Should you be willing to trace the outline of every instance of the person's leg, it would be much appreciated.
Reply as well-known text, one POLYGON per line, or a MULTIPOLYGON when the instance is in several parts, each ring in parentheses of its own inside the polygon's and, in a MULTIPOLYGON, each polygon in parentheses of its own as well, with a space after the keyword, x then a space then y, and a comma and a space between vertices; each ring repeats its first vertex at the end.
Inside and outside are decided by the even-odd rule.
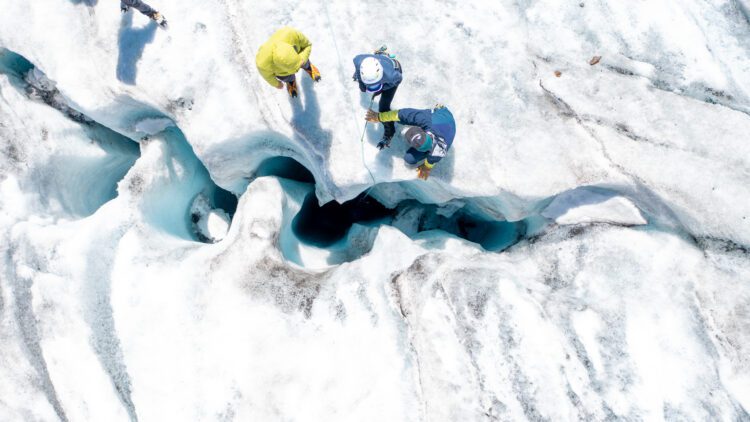
MULTIPOLYGON (((397 89, 397 85, 396 87, 383 91, 380 96, 379 103, 379 112, 391 111, 391 104, 397 89)), ((390 139, 394 136, 395 132, 395 122, 385 122, 383 123, 385 131, 384 134, 384 138, 390 139)))
POLYGON ((294 83, 296 79, 296 75, 294 74, 290 74, 292 75, 282 76, 276 76, 277 79, 282 82, 287 83, 294 83))
POLYGON ((424 152, 419 151, 414 148, 409 148, 406 152, 403 158, 407 164, 414 166, 418 165, 421 162, 426 158, 428 154, 424 152))
POLYGON ((288 93, 291 97, 297 97, 298 94, 296 84, 296 75, 294 74, 284 76, 275 76, 278 80, 286 84, 286 88, 288 93))
POLYGON ((316 82, 320 81, 321 77, 319 70, 308 60, 303 64, 301 68, 316 82))
POLYGON ((132 7, 139 11, 146 16, 151 17, 156 13, 156 10, 151 7, 147 4, 140 0, 121 0, 121 3, 129 7, 132 7))

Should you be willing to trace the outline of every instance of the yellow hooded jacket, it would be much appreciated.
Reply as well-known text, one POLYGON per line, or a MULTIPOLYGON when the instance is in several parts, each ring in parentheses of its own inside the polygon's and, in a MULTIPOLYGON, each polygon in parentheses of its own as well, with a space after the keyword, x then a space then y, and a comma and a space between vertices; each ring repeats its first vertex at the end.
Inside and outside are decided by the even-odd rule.
POLYGON ((271 85, 277 87, 279 82, 275 76, 287 76, 296 73, 305 62, 309 59, 312 45, 308 39, 300 32, 290 27, 283 27, 274 33, 267 42, 262 45, 259 49, 256 56, 256 64, 259 71, 263 78, 271 85))

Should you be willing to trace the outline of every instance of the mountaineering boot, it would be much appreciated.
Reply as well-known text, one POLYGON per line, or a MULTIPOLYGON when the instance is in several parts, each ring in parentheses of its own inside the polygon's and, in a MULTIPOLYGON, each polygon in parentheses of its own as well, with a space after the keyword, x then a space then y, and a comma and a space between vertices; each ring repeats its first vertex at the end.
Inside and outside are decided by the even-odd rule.
POLYGON ((308 74, 315 82, 319 82, 321 80, 321 76, 319 71, 317 67, 315 67, 311 62, 309 65, 309 69, 304 69, 308 74))
POLYGON ((390 142, 391 144, 392 137, 388 137, 384 136, 381 140, 381 141, 378 142, 377 147, 380 150, 382 150, 387 147, 390 147, 390 142))
POLYGON ((298 95, 297 90, 296 83, 297 82, 293 81, 292 82, 288 82, 286 85, 287 89, 288 92, 291 97, 296 98, 298 95))
POLYGON ((163 15, 157 11, 154 11, 149 17, 162 27, 167 29, 167 22, 163 15))

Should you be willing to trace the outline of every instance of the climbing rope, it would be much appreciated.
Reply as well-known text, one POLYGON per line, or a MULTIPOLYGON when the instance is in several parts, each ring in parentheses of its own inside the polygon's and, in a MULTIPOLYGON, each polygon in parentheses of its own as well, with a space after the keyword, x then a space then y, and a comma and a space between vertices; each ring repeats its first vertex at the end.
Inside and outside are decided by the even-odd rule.
MULTIPOLYGON (((339 46, 338 48, 337 38, 334 31, 327 4, 327 0, 322 0, 323 7, 326 17, 330 33, 333 40, 335 50, 337 55, 339 76, 345 92, 347 88, 344 83, 346 77, 342 67, 342 61, 339 46)), ((366 131, 368 122, 366 120, 365 123, 360 141, 361 153, 361 158, 362 162, 374 184, 376 183, 376 179, 374 177, 365 160, 364 147, 364 138, 366 131)), ((352 104, 350 102, 350 107, 356 127, 358 127, 357 113, 352 104)), ((368 107, 370 109, 374 100, 374 95, 368 107)))
MULTIPOLYGON (((364 143, 364 139, 366 132, 367 127, 368 125, 368 121, 367 122, 366 120, 363 128, 362 135, 360 140, 362 153, 362 158, 364 164, 364 149, 363 147, 364 143)), ((368 110, 371 109, 372 105, 374 101, 374 96, 373 96, 368 106, 368 110)))

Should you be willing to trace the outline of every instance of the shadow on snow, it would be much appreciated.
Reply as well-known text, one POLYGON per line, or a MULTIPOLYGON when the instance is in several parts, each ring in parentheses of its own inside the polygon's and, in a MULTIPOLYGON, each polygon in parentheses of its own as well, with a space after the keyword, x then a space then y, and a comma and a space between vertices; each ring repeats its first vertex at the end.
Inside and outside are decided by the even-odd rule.
POLYGON ((133 28, 133 12, 123 13, 118 38, 118 44, 119 50, 116 73, 117 79, 126 84, 135 86, 137 74, 137 65, 141 58, 145 49, 146 45, 153 41, 158 26, 154 21, 150 21, 146 26, 139 28, 133 28))

